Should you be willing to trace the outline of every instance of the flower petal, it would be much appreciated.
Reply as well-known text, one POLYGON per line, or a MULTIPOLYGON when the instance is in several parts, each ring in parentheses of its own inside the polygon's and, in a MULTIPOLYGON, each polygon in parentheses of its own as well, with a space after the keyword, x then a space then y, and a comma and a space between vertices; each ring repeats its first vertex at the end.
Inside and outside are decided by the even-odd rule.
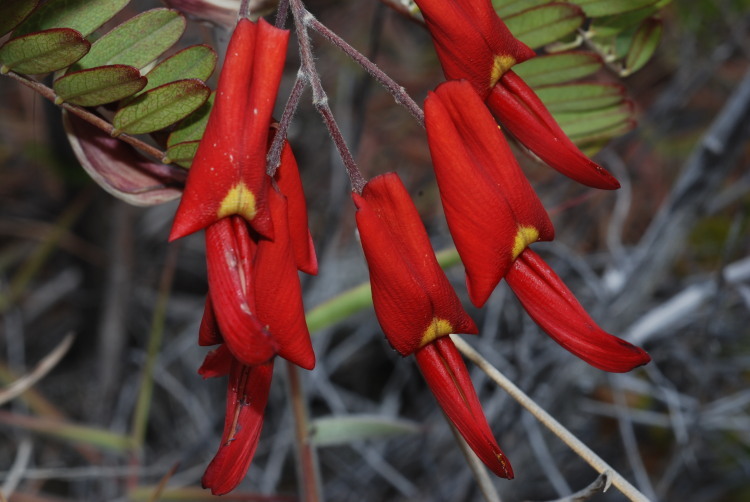
POLYGON ((490 0, 415 0, 425 19, 446 77, 448 80, 468 79, 484 100, 501 75, 513 65, 535 57, 534 51, 513 36, 505 24, 497 15, 490 0))
POLYGON ((257 232, 269 238, 273 238, 273 229, 265 198, 269 179, 266 173, 266 149, 269 124, 285 61, 289 32, 275 28, 262 19, 257 24, 243 18, 238 23, 232 36, 219 80, 215 103, 204 134, 191 167, 182 199, 170 235, 170 241, 184 236, 206 227, 221 218, 235 214, 243 216, 257 232))
POLYGON ((245 221, 241 217, 236 217, 224 218, 206 228, 206 246, 207 268, 211 301, 218 325, 225 342, 235 357, 244 364, 251 365, 267 362, 275 353, 275 342, 256 317, 253 281, 251 267, 254 249, 245 221))
POLYGON ((442 409, 472 449, 491 471, 503 478, 512 479, 514 475, 510 463, 499 447, 490 429, 464 362, 450 337, 444 337, 418 350, 415 355, 419 368, 442 409))
POLYGON ((425 100, 425 118, 428 140, 438 185, 449 229, 465 267, 470 298, 476 307, 481 307, 510 268, 513 261, 529 244, 538 240, 552 240, 554 236, 553 226, 536 194, 518 165, 505 139, 484 103, 467 81, 452 81, 441 85, 425 100))
POLYGON ((583 154, 562 130, 545 106, 531 88, 513 71, 508 71, 502 77, 487 98, 487 104, 492 112, 508 132, 546 163, 563 174, 578 182, 590 187, 611 190, 619 188, 620 184, 610 173, 583 154))
POLYGON ((225 421, 221 444, 216 455, 207 468, 202 480, 203 487, 211 489, 212 494, 219 495, 228 493, 240 483, 246 474, 256 450, 263 422, 263 417, 268 398, 273 370, 273 361, 257 366, 249 367, 234 360, 229 380, 225 421))
POLYGON ((211 301, 210 294, 206 296, 203 316, 202 317, 199 329, 199 346, 208 346, 223 343, 223 339, 214 313, 211 301))
POLYGON ((232 364, 235 360, 228 348, 224 345, 222 345, 217 348, 207 353, 203 363, 197 372, 204 378, 210 378, 224 376, 230 373, 232 364))
POLYGON ((427 234, 416 210, 405 188, 395 173, 390 173, 373 178, 366 184, 362 196, 352 194, 357 208, 356 218, 362 244, 369 268, 375 311, 382 329, 394 349, 403 355, 408 355, 437 338, 452 333, 478 333, 473 321, 463 309, 455 292, 437 262, 427 234))
POLYGON ((285 140, 282 152, 280 165, 274 177, 279 189, 287 198, 288 208, 289 233, 293 244, 297 267, 301 271, 311 275, 317 275, 318 265, 312 237, 308 228, 308 218, 306 202, 296 160, 289 143, 285 140))
POLYGON ((255 290, 255 300, 258 318, 270 333, 278 347, 277 351, 278 355, 306 369, 312 369, 315 364, 315 358, 305 318, 301 287, 297 270, 287 217, 287 205, 286 198, 274 189, 270 189, 268 199, 275 230, 275 237, 273 241, 263 239, 259 241, 253 264, 255 290))
POLYGON ((527 248, 516 261, 506 277, 508 283, 532 319, 551 337, 564 348, 593 366, 605 371, 614 372, 626 372, 649 362, 651 358, 644 350, 606 332, 596 325, 567 287, 548 265, 535 253, 527 248))

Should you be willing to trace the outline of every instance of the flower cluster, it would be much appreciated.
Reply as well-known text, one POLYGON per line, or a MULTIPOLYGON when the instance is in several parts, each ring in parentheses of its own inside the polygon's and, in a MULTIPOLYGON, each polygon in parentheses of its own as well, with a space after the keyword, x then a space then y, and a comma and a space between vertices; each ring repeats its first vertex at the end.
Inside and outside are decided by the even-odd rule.
MULTIPOLYGON (((231 491, 245 475, 258 443, 276 355, 309 370, 316 363, 304 314, 298 271, 317 274, 317 263, 308 227, 304 194, 291 148, 284 142, 280 168, 270 175, 266 167, 267 148, 273 133, 271 116, 285 60, 289 32, 242 18, 235 28, 220 77, 215 104, 187 180, 185 191, 169 239, 173 240, 205 228, 209 291, 199 334, 200 345, 216 345, 199 370, 204 377, 229 375, 224 431, 219 449, 202 480, 216 495, 231 491)), ((611 190, 620 186, 610 174, 590 160, 567 138, 536 95, 510 68, 535 54, 513 36, 493 10, 490 0, 418 0, 448 81, 438 86, 424 101, 427 138, 447 223, 465 268, 470 301, 480 309, 504 277, 532 319, 560 345, 597 368, 617 372, 628 371, 651 360, 644 351, 600 329, 548 265, 528 247, 535 242, 554 239, 554 229, 546 211, 519 166, 496 120, 501 122, 505 130, 552 167, 588 186, 611 190)), ((352 194, 361 242, 369 269, 375 313, 389 343, 401 356, 413 356, 440 406, 476 454, 498 477, 513 478, 513 469, 494 438, 462 358, 449 335, 454 333, 475 334, 479 332, 439 265, 420 217, 398 175, 390 173, 375 177, 352 194)))
MULTIPOLYGON (((643 350, 600 329, 560 279, 540 257, 528 248, 532 242, 554 239, 554 228, 537 196, 518 165, 493 115, 503 124, 504 129, 552 167, 587 186, 614 190, 620 185, 609 173, 586 157, 563 132, 532 90, 509 68, 535 55, 532 50, 513 37, 488 0, 416 0, 426 21, 448 82, 442 84, 425 100, 425 123, 434 169, 449 229, 465 268, 469 296, 475 307, 481 307, 504 277, 528 313, 539 326, 564 348, 599 369, 616 372, 628 371, 651 360, 643 350)), ((354 194, 358 227, 369 268, 377 317, 390 344, 403 356, 414 354, 420 369, 444 412, 483 462, 497 475, 512 479, 514 471, 494 440, 463 362, 448 334, 477 332, 439 266, 413 204, 396 174, 391 173, 369 180, 361 195, 354 194)))
POLYGON ((267 146, 272 133, 271 116, 285 60, 289 33, 260 20, 257 24, 241 18, 231 38, 218 86, 216 100, 204 135, 191 168, 170 236, 170 241, 205 228, 207 268, 209 291, 199 333, 199 345, 221 345, 208 354, 199 372, 205 377, 229 375, 224 431, 218 452, 208 467, 202 481, 215 494, 228 493, 242 480, 250 464, 258 442, 270 388, 274 359, 277 355, 305 369, 313 369, 315 359, 305 318, 298 270, 311 274, 317 274, 317 262, 307 224, 307 209, 296 162, 288 144, 284 145, 280 166, 272 178, 266 171, 267 146))

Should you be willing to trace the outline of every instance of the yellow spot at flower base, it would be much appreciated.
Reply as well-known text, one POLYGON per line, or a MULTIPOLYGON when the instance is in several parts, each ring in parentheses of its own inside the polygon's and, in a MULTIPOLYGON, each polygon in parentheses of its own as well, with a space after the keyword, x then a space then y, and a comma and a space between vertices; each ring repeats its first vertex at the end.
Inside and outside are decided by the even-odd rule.
POLYGON ((256 214, 256 201, 255 196, 247 187, 244 183, 239 183, 230 189, 221 203, 216 217, 221 218, 233 215, 239 215, 243 217, 248 221, 252 221, 256 214))
POLYGON ((518 231, 515 238, 512 252, 513 252, 512 257, 514 261, 524 250, 530 244, 537 241, 539 237, 539 233, 536 228, 528 226, 519 226, 518 231))
POLYGON ((495 85, 505 72, 511 68, 516 62, 515 58, 509 55, 495 55, 493 62, 493 66, 491 72, 490 87, 494 87, 495 85))
POLYGON ((419 347, 423 347, 441 337, 452 333, 453 329, 452 325, 446 320, 434 317, 424 333, 419 347))

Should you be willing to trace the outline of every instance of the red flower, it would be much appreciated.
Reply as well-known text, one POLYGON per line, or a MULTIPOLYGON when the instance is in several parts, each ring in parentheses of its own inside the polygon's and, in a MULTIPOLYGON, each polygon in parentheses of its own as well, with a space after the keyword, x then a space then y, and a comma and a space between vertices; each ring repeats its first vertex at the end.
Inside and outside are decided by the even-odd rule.
POLYGON ((532 187, 521 171, 505 139, 485 105, 469 83, 452 81, 442 84, 425 100, 425 118, 428 140, 434 168, 449 229, 466 270, 468 291, 474 305, 481 307, 527 245, 538 240, 552 240, 554 236, 553 226, 532 187))
POLYGON ((261 365, 253 366, 244 365, 235 359, 224 345, 208 354, 199 372, 206 378, 229 374, 225 421, 221 442, 217 453, 206 470, 202 479, 202 487, 211 489, 212 494, 221 495, 232 491, 243 479, 250 465, 257 447, 263 423, 263 417, 269 394, 273 369, 273 360, 261 365))
POLYGON ((352 194, 357 209, 356 218, 362 245, 369 268, 375 312, 385 334, 393 348, 405 357, 439 337, 452 333, 477 333, 477 329, 472 319, 465 313, 457 296, 436 259, 428 237, 417 212, 405 188, 395 173, 389 173, 374 178, 368 182, 361 196, 352 194))
POLYGON ((199 341, 206 345, 219 340, 226 343, 233 356, 243 364, 250 365, 264 363, 276 354, 306 369, 314 367, 315 360, 305 319, 301 290, 288 223, 286 198, 274 189, 269 187, 268 201, 276 235, 273 241, 260 237, 252 237, 246 221, 237 216, 221 219, 206 229, 206 243, 210 300, 201 327, 199 341))
POLYGON ((584 185, 605 189, 619 189, 619 184, 614 177, 583 154, 566 135, 534 92, 510 69, 512 65, 534 57, 534 52, 513 36, 493 9, 491 0, 415 0, 425 18, 447 79, 468 79, 506 130, 550 166, 584 185))
POLYGON ((535 52, 513 36, 507 27, 497 15, 490 1, 478 0, 416 0, 428 27, 446 77, 451 80, 466 79, 470 81, 482 98, 486 99, 499 78, 513 65, 535 57, 535 52))
POLYGON ((356 220, 369 269, 375 313, 390 344, 403 356, 415 353, 418 365, 438 402, 458 430, 489 468, 499 476, 511 478, 513 474, 510 465, 494 439, 485 418, 463 361, 447 335, 451 333, 477 333, 476 326, 463 309, 453 289, 439 266, 420 218, 405 188, 394 172, 371 179, 366 185, 361 196, 352 194, 357 208, 356 220))
POLYGON ((289 32, 272 27, 262 19, 257 24, 243 18, 238 22, 227 49, 227 55, 220 75, 216 99, 206 130, 190 169, 185 189, 170 235, 171 241, 206 227, 224 217, 236 214, 244 217, 260 235, 273 238, 273 228, 266 200, 266 188, 270 181, 266 173, 266 149, 269 124, 285 60, 289 32))
POLYGON ((489 427, 464 362, 450 337, 442 337, 415 352, 416 360, 423 375, 441 407, 480 459, 498 476, 513 480, 514 474, 510 463, 499 447, 489 427))
POLYGON ((606 332, 596 325, 567 287, 548 265, 535 253, 530 249, 526 249, 514 263, 506 278, 510 286, 530 316, 546 333, 567 350, 593 366, 605 371, 616 372, 626 372, 649 362, 651 358, 644 350, 606 332))

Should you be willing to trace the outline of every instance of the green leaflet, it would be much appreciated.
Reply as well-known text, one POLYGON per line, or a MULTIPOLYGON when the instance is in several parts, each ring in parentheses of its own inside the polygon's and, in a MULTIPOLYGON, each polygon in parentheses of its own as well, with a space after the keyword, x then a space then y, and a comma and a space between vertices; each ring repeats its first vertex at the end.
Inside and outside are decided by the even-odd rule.
POLYGON ((85 37, 91 33, 113 17, 128 4, 130 0, 50 0, 35 11, 14 31, 14 37, 51 28, 71 28, 77 30, 85 37))
POLYGON ((204 133, 215 98, 215 92, 212 92, 204 104, 180 122, 168 137, 167 145, 171 146, 184 142, 200 140, 204 133))
POLYGON ((210 94, 210 89, 201 81, 197 79, 187 79, 166 84, 151 90, 135 98, 119 109, 113 119, 113 126, 119 131, 131 134, 141 134, 155 131, 166 127, 182 119, 194 111, 204 103, 210 94))
POLYGON ((23 21, 33 10, 38 3, 38 0, 3 0, 2 12, 3 14, 0 20, 0 37, 1 37, 10 31, 23 21))
POLYGON ((0 49, 0 62, 3 72, 10 70, 27 74, 42 74, 52 72, 66 67, 81 58, 88 52, 90 45, 77 31, 65 28, 56 28, 39 32, 33 33, 9 40, 0 49))
POLYGON ((577 30, 583 23, 585 19, 582 11, 575 5, 563 3, 552 3, 528 9, 505 18, 504 20, 511 33, 532 48, 538 48, 561 39, 577 30))
POLYGON ((527 82, 531 87, 563 83, 588 76, 599 70, 604 64, 596 54, 585 52, 566 52, 537 57, 514 66, 513 70, 527 82))
POLYGON ((643 67, 652 57, 660 41, 663 29, 661 21, 657 19, 652 18, 644 21, 640 26, 636 32, 630 47, 625 58, 623 76, 629 75, 643 67))
POLYGON ((56 80, 52 86, 58 97, 58 102, 66 101, 83 106, 95 106, 120 100, 137 92, 143 88, 147 82, 145 77, 141 76, 139 71, 135 68, 123 65, 112 65, 71 73, 56 80))
POLYGON ((622 103, 624 99, 625 91, 623 87, 617 84, 610 84, 590 82, 572 83, 554 86, 536 88, 536 93, 552 113, 576 112, 600 109, 622 103))
POLYGON ((190 168, 193 159, 200 143, 199 139, 175 144, 168 147, 164 161, 174 163, 186 168, 190 168))
POLYGON ((147 91, 176 80, 196 78, 205 82, 212 74, 216 66, 217 56, 213 49, 205 45, 194 45, 180 51, 161 62, 146 75, 148 83, 143 92, 147 91))
POLYGON ((171 47, 181 37, 186 25, 184 17, 177 11, 163 8, 159 8, 142 13, 119 25, 103 36, 93 44, 89 53, 69 70, 74 71, 108 65, 119 64, 132 66, 141 69, 171 47))
POLYGON ((655 4, 660 0, 577 0, 573 2, 582 7, 587 16, 592 17, 599 17, 613 15, 631 11, 655 4))

